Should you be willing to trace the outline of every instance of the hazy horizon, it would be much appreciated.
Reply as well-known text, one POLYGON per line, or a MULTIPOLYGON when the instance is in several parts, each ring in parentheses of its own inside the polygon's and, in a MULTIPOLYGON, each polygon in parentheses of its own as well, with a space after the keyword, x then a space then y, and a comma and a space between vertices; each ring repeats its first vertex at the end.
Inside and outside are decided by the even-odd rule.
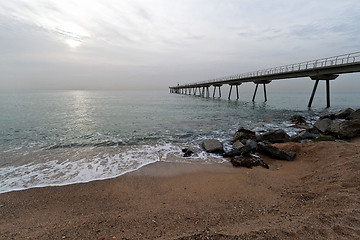
MULTIPOLYGON (((160 0, 147 1, 141 0, 123 0, 53 1, 41 0, 34 2, 22 0, 0 2, 0 35, 1 65, 0 90, 139 90, 143 89, 160 90, 178 84, 201 81, 219 77, 354 52, 360 51, 360 31, 358 27, 360 6, 355 0, 341 1, 267 1, 261 0, 253 1, 245 0, 241 1, 195 0, 170 1, 160 0)), ((332 83, 332 91, 354 91, 360 88, 360 73, 342 75, 332 83)), ((312 88, 313 82, 307 78, 287 81, 275 81, 269 86, 274 86, 274 90, 307 91, 312 88)), ((240 88, 253 89, 253 84, 245 84, 240 88)))

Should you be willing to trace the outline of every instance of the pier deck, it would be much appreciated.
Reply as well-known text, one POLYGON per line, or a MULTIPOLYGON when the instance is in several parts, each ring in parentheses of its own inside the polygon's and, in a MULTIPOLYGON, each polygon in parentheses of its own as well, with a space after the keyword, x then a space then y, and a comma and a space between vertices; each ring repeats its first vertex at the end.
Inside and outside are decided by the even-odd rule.
POLYGON ((199 95, 205 97, 205 95, 209 98, 209 89, 212 85, 214 87, 213 98, 217 87, 219 90, 219 95, 221 98, 221 86, 225 84, 231 85, 228 99, 230 99, 232 87, 236 85, 237 99, 239 99, 238 87, 243 83, 254 82, 256 85, 252 101, 254 102, 259 83, 264 85, 264 91, 265 101, 267 101, 266 92, 266 84, 270 83, 274 80, 279 80, 308 77, 315 81, 314 87, 307 107, 311 107, 312 103, 319 81, 322 80, 326 81, 327 107, 330 107, 330 80, 334 80, 341 74, 360 72, 360 52, 356 52, 354 53, 346 54, 325 58, 277 67, 266 69, 240 74, 233 75, 200 82, 191 83, 169 87, 171 93, 186 94, 191 94, 191 90, 195 96, 199 88, 199 95))

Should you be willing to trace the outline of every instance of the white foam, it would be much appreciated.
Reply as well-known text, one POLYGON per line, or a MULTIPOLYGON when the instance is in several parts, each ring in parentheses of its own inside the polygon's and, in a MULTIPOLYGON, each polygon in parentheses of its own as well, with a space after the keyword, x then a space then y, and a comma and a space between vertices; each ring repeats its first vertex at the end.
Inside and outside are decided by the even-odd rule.
POLYGON ((201 162, 205 163, 212 162, 222 162, 225 160, 217 155, 209 154, 199 150, 190 158, 183 158, 181 148, 169 143, 162 144, 135 146, 129 146, 125 149, 120 147, 115 152, 113 147, 111 153, 105 153, 101 152, 90 158, 82 158, 75 161, 67 159, 58 159, 52 160, 42 163, 31 163, 19 166, 9 166, 0 168, 0 193, 38 187, 51 186, 58 186, 113 178, 138 169, 148 164, 159 161, 184 162, 201 162))

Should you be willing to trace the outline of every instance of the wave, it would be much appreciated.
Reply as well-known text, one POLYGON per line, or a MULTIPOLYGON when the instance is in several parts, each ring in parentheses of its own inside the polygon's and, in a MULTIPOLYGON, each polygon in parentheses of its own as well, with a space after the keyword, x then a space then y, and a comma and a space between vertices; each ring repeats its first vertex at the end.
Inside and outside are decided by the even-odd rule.
POLYGON ((100 141, 102 142, 87 143, 89 142, 83 143, 75 143, 57 144, 48 147, 43 148, 47 150, 52 150, 62 148, 74 148, 93 147, 109 147, 125 145, 127 144, 122 141, 100 141))

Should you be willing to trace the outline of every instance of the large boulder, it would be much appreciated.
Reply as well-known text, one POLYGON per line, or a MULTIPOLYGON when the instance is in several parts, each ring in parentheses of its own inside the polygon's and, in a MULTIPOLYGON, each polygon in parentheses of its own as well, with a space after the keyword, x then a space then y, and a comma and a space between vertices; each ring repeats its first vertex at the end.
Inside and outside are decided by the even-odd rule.
POLYGON ((271 145, 269 145, 261 142, 259 143, 258 144, 258 152, 268 156, 272 158, 281 160, 292 161, 295 159, 296 155, 295 153, 287 152, 281 150, 271 145))
POLYGON ((223 153, 224 151, 222 143, 218 140, 214 139, 208 139, 210 140, 205 140, 202 144, 202 146, 205 151, 209 153, 223 153))
POLYGON ((254 131, 248 130, 244 128, 239 128, 237 132, 233 135, 233 142, 236 142, 237 140, 241 141, 245 139, 256 139, 256 133, 254 131))
POLYGON ((325 119, 321 119, 317 121, 314 125, 314 127, 322 133, 325 133, 327 128, 331 125, 333 121, 332 120, 328 118, 323 118, 325 119))
POLYGON ((338 112, 334 114, 335 118, 342 119, 346 119, 350 114, 354 112, 355 111, 351 108, 347 108, 342 110, 341 110, 338 112))
POLYGON ((351 138, 355 137, 360 136, 360 119, 358 120, 349 120, 340 122, 336 122, 332 124, 327 128, 327 132, 332 135, 338 138, 343 139, 351 138))
POLYGON ((273 143, 280 143, 287 142, 290 138, 290 137, 284 130, 280 129, 278 130, 272 130, 265 133, 259 136, 259 140, 273 143))
POLYGON ((269 169, 269 167, 263 160, 263 159, 257 156, 253 155, 250 155, 246 156, 238 156, 231 159, 230 161, 234 167, 246 167, 251 169, 254 166, 261 166, 265 168, 269 169))
POLYGON ((360 120, 360 109, 357 109, 357 110, 351 113, 346 119, 349 120, 360 120))

